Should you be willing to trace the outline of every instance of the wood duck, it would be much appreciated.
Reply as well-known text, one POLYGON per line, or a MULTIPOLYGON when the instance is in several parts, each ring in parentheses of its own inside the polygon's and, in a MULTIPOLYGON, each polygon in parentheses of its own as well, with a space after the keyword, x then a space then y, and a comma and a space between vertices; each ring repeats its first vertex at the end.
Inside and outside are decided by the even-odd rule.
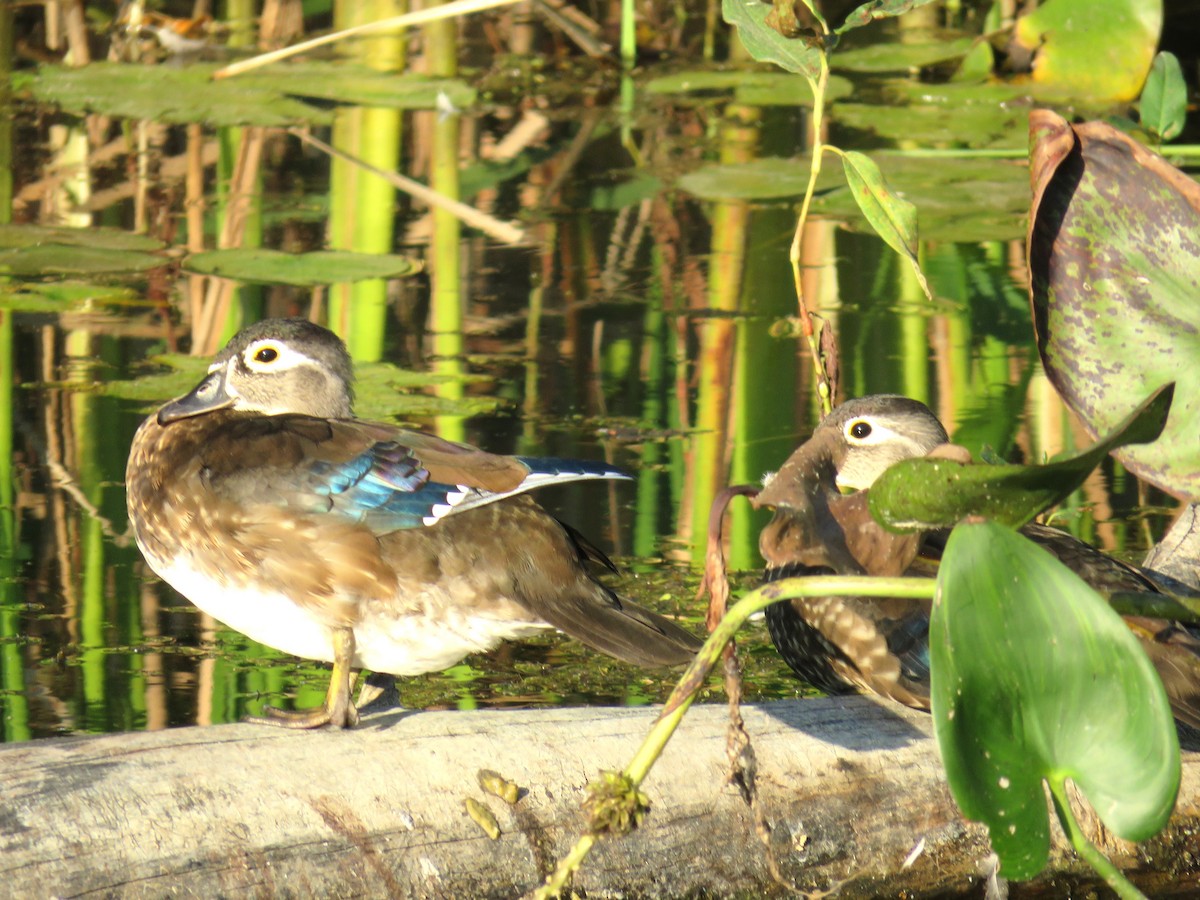
MULTIPOLYGON (((932 573, 926 557, 938 555, 947 533, 893 534, 874 521, 867 507, 868 488, 887 467, 903 459, 931 455, 962 459, 966 452, 949 444, 945 429, 925 404, 897 395, 874 395, 847 402, 832 411, 766 484, 753 503, 775 509, 775 516, 760 535, 760 550, 767 563, 765 581, 820 572, 890 576, 932 573)), ((899 599, 829 597, 795 599, 774 604, 765 613, 771 639, 789 666, 804 680, 832 694, 860 688, 917 708, 929 709, 928 602, 899 599)), ((1177 623, 1127 615, 1126 621, 1138 636, 1164 682, 1177 719, 1200 728, 1200 637, 1177 623)), ((1160 590, 1153 573, 1119 562, 1063 531, 1032 523, 1021 532, 1051 552, 1094 587, 1105 592, 1160 590)))
POLYGON ((647 667, 687 662, 702 642, 665 618, 622 600, 589 573, 590 562, 612 569, 612 563, 574 529, 554 519, 525 492, 544 484, 628 477, 608 466, 569 460, 502 456, 421 433, 352 418, 352 361, 336 335, 301 318, 263 321, 238 333, 210 365, 207 376, 189 393, 166 404, 142 424, 133 441, 126 474, 128 509, 136 540, 151 568, 198 607, 256 641, 294 655, 334 663, 325 705, 309 711, 269 710, 264 720, 292 727, 352 726, 358 714, 350 698, 352 669, 408 676, 443 669, 499 643, 554 627, 606 654, 647 667))

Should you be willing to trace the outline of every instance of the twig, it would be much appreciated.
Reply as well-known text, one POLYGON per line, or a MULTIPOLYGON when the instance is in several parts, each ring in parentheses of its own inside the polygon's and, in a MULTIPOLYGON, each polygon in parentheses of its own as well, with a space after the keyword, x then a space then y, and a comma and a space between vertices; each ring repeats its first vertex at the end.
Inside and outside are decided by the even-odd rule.
POLYGON ((489 9, 514 4, 521 0, 455 0, 446 4, 353 27, 319 37, 288 47, 262 54, 230 65, 214 73, 214 80, 231 77, 307 51, 348 38, 438 21, 489 9))
POLYGON ((412 179, 374 166, 352 155, 331 146, 298 127, 293 127, 288 132, 304 142, 336 158, 357 166, 383 179, 396 188, 416 198, 427 205, 446 210, 468 225, 509 246, 529 243, 530 239, 525 231, 517 225, 499 220, 468 205, 447 197, 412 179))

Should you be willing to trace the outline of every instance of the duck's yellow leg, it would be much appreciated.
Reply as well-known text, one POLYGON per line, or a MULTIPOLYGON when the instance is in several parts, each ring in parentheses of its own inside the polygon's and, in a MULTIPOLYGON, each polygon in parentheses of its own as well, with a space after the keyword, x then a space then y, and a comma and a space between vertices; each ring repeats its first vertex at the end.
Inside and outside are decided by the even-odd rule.
POLYGON ((355 642, 352 628, 342 627, 333 631, 334 659, 329 688, 323 705, 309 710, 284 710, 266 707, 262 716, 247 717, 245 721, 297 729, 308 729, 331 725, 342 728, 349 728, 358 723, 358 712, 351 699, 352 665, 355 649, 355 642))

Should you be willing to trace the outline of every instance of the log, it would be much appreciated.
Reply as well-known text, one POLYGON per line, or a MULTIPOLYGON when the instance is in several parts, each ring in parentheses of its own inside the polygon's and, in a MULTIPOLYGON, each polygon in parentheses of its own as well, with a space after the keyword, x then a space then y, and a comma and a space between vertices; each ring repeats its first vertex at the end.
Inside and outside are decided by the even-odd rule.
MULTIPOLYGON (((465 712, 386 711, 370 715, 353 731, 303 733, 247 724, 34 741, 0 747, 0 893, 11 896, 241 896, 516 897, 537 886, 587 825, 581 805, 585 784, 605 769, 621 769, 657 715, 653 708, 465 712), (479 769, 493 769, 522 787, 515 806, 483 791, 476 782, 479 769), (502 833, 494 841, 466 812, 467 797, 491 811, 502 833)), ((753 748, 760 829, 740 790, 725 783, 727 710, 719 705, 694 707, 644 785, 652 810, 636 832, 599 841, 573 883, 574 889, 602 896, 739 896, 786 893, 779 881, 810 891, 840 886, 839 897, 968 892, 976 894, 993 865, 984 827, 963 821, 950 798, 925 714, 859 697, 771 703, 743 709, 753 748)), ((1200 891, 1200 754, 1186 751, 1181 796, 1168 832, 1139 848, 1119 843, 1113 857, 1148 892, 1200 891)), ((1047 874, 1011 896, 1054 895, 1091 875, 1058 840, 1047 874)))

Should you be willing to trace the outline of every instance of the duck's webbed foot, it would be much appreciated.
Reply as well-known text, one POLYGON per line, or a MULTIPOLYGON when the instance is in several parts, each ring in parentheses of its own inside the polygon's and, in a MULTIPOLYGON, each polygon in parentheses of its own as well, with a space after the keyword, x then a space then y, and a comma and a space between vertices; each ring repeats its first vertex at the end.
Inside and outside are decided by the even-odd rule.
POLYGON ((265 724, 294 729, 311 729, 329 725, 340 728, 348 728, 356 725, 359 719, 357 708, 351 700, 352 664, 355 646, 352 628, 345 627, 334 630, 334 660, 330 683, 324 703, 318 707, 306 710, 286 710, 270 707, 264 708, 263 715, 246 717, 245 721, 257 724, 265 724))

